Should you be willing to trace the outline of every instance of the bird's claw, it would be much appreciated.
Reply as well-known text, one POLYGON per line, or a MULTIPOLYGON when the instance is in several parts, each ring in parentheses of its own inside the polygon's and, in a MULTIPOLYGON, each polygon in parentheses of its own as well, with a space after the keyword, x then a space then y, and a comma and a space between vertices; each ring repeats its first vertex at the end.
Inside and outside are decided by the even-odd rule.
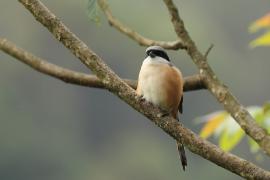
POLYGON ((165 110, 161 110, 161 113, 158 114, 158 117, 162 118, 168 116, 170 116, 170 112, 169 112, 165 110))
POLYGON ((145 102, 146 100, 143 96, 143 95, 138 96, 141 98, 139 98, 140 102, 145 102))

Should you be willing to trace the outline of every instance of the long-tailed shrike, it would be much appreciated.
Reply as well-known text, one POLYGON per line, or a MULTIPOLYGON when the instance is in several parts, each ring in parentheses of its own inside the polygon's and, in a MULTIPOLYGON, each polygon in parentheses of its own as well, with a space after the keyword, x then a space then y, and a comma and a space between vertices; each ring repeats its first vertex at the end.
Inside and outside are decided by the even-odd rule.
MULTIPOLYGON (((141 96, 146 100, 158 106, 163 110, 171 115, 178 120, 178 111, 182 114, 183 90, 183 83, 184 83, 181 71, 172 64, 167 54, 163 48, 158 46, 151 46, 146 49, 146 57, 142 64, 139 75, 138 81, 138 85, 136 90, 137 94, 141 96)), ((185 154, 185 150, 183 145, 181 142, 177 142, 177 146, 183 169, 184 171, 187 164, 187 160, 185 154)))

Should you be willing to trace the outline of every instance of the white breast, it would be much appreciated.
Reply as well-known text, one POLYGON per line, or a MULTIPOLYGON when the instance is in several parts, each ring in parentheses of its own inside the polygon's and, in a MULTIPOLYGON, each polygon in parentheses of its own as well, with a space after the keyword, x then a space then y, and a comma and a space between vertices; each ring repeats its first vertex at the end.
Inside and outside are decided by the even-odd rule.
POLYGON ((166 93, 164 87, 166 79, 165 75, 162 71, 162 67, 165 65, 168 66, 170 62, 167 61, 162 58, 156 57, 154 57, 158 59, 153 60, 153 59, 149 57, 144 60, 139 76, 139 85, 141 89, 141 93, 146 100, 156 105, 162 105, 163 103, 166 99, 166 93))

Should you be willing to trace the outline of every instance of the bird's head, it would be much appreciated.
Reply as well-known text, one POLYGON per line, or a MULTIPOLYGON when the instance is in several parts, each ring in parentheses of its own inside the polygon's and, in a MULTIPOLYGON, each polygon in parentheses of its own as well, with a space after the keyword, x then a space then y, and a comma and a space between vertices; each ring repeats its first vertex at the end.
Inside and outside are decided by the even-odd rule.
POLYGON ((162 47, 158 46, 151 46, 146 49, 146 54, 147 58, 149 55, 153 60, 155 57, 159 57, 164 59, 169 62, 170 62, 170 58, 168 56, 166 52, 162 47))

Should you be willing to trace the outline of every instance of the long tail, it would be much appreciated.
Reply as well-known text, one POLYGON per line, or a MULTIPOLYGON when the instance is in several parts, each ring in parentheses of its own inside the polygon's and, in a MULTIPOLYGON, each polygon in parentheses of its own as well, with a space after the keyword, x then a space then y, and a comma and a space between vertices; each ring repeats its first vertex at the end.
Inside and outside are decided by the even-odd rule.
POLYGON ((177 147, 179 154, 179 155, 184 172, 185 170, 185 169, 187 165, 187 159, 185 153, 185 149, 183 144, 179 142, 177 142, 177 147))
MULTIPOLYGON (((177 141, 177 147, 178 151, 182 166, 182 167, 185 172, 185 169, 187 165, 187 158, 186 158, 184 145, 180 142, 177 141)), ((177 112, 174 117, 179 121, 179 118, 177 112)))

